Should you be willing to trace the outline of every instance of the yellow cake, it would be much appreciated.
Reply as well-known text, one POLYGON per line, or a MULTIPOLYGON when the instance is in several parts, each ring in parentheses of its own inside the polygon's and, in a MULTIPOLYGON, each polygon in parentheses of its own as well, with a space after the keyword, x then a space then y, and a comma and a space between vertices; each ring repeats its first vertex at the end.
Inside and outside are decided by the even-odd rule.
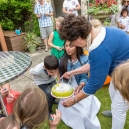
POLYGON ((51 91, 53 96, 55 96, 57 98, 64 98, 68 97, 72 95, 74 90, 69 84, 63 83, 58 83, 60 84, 56 84, 52 87, 52 91, 51 91))

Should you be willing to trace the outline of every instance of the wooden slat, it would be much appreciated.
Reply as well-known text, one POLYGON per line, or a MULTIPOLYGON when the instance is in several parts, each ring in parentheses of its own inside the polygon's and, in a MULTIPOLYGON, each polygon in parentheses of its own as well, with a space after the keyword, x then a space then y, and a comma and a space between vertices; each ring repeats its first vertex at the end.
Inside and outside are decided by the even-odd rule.
POLYGON ((3 51, 8 51, 6 43, 4 37, 1 25, 0 26, 0 40, 1 46, 3 51))

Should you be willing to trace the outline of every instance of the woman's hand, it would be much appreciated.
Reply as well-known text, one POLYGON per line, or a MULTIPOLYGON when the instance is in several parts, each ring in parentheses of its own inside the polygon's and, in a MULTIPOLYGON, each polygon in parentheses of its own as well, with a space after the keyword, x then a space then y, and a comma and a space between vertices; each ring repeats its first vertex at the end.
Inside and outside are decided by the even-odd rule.
POLYGON ((51 129, 56 129, 56 128, 59 123, 61 119, 61 112, 60 111, 56 109, 56 114, 52 114, 52 116, 51 114, 52 120, 49 120, 50 128, 51 129))
POLYGON ((72 71, 68 71, 70 72, 65 72, 60 79, 64 78, 69 79, 74 75, 72 71))
POLYGON ((75 104, 73 97, 69 97, 69 98, 62 102, 62 105, 65 107, 69 107, 75 104))
POLYGON ((80 91, 81 89, 82 91, 82 86, 77 86, 74 91, 74 95, 77 95, 80 91))

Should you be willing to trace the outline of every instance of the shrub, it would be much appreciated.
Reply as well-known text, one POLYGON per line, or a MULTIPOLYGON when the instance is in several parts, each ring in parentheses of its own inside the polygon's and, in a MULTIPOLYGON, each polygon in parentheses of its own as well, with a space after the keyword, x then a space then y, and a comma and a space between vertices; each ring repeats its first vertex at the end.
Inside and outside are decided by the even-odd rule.
POLYGON ((33 14, 33 6, 34 6, 33 2, 34 4, 33 0, 0 0, 0 22, 4 30, 12 30, 16 29, 20 27, 23 31, 24 29, 24 22, 25 22, 31 19, 31 14, 33 14))

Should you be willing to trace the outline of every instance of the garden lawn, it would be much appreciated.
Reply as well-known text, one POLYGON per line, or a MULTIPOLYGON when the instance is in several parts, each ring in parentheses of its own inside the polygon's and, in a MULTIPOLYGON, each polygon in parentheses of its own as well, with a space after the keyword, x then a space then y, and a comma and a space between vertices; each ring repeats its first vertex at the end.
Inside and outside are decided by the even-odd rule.
MULTIPOLYGON (((111 103, 108 91, 108 85, 104 86, 103 85, 103 89, 102 87, 101 89, 97 91, 95 95, 97 96, 101 103, 101 108, 97 116, 98 116, 99 119, 101 124, 101 129, 111 129, 111 117, 106 117, 101 114, 101 112, 105 110, 109 110, 110 108, 111 103)), ((71 129, 71 128, 67 126, 61 121, 59 124, 57 129, 71 129)), ((123 129, 129 129, 129 112, 128 112, 126 121, 125 126, 125 128, 123 129)), ((37 129, 49 129, 49 126, 46 124, 45 124, 39 128, 37 129)), ((54 104, 53 106, 53 110, 55 113, 55 110, 57 107, 58 106, 54 104)), ((79 128, 81 129, 81 127, 79 128)))

